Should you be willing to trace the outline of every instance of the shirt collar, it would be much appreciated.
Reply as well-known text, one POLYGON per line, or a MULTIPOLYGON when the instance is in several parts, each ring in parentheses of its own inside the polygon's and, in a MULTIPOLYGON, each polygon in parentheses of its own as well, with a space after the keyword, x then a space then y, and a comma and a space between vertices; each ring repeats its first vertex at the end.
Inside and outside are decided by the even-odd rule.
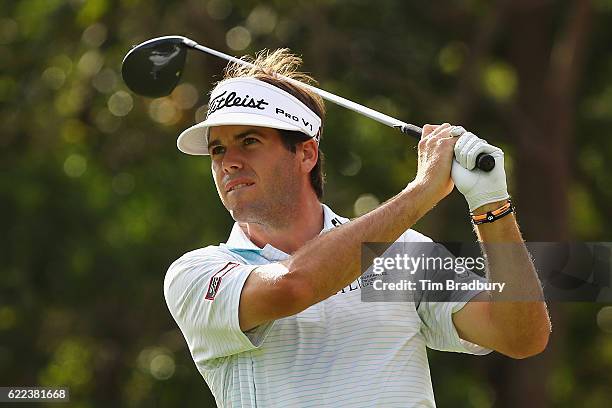
MULTIPOLYGON (((272 255, 277 252, 286 256, 288 255, 269 244, 267 244, 264 248, 260 248, 249 239, 237 222, 235 222, 233 226, 229 237, 225 245, 230 249, 254 251, 261 253, 263 255, 272 255)), ((321 204, 323 209, 324 217, 323 229, 320 234, 321 234, 349 221, 349 219, 339 216, 332 211, 327 205, 321 204)))

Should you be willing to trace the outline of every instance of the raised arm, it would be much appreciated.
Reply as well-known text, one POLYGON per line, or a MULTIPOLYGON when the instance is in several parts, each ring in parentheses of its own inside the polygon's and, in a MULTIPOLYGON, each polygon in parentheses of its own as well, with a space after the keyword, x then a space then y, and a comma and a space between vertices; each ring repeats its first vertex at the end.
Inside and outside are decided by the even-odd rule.
POLYGON ((253 271, 246 282, 241 295, 239 313, 241 330, 247 330, 271 320, 293 315, 335 294, 360 276, 361 242, 393 242, 442 199, 450 193, 454 186, 450 176, 455 138, 450 135, 450 125, 445 124, 441 126, 425 125, 422 138, 418 145, 418 170, 415 179, 401 192, 376 209, 311 241, 285 261, 260 267, 253 271))
MULTIPOLYGON (((525 358, 542 352, 547 344, 551 327, 546 305, 544 301, 542 288, 512 212, 501 218, 476 225, 475 229, 482 248, 487 258, 487 273, 490 281, 505 283, 503 291, 484 292, 476 296, 464 307, 453 315, 453 321, 460 337, 466 340, 497 351, 514 358, 525 358)), ((503 152, 472 134, 464 134, 455 146, 455 155, 459 161, 453 164, 452 175, 457 187, 464 195, 472 212, 476 216, 493 212, 506 203, 508 197, 503 152), (496 158, 496 168, 490 173, 466 170, 473 168, 474 158, 480 152, 487 152, 496 158)), ((498 215, 503 215, 506 211, 501 211, 498 215)))
MULTIPOLYGON (((487 258, 488 277, 491 282, 505 282, 504 291, 484 292, 478 295, 452 316, 459 335, 463 339, 495 350, 513 358, 526 358, 542 352, 546 347, 551 329, 550 322, 540 283, 528 252, 523 241, 513 213, 492 223, 481 224, 476 227, 477 234, 487 258)), ((503 202, 486 205, 477 210, 474 214, 483 214, 499 207, 503 202)))

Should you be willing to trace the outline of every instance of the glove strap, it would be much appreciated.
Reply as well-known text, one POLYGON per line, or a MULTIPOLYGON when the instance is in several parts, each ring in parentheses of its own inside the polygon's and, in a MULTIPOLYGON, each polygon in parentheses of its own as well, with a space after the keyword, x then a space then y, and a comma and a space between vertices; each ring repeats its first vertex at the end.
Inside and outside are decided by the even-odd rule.
POLYGON ((508 199, 506 203, 500 207, 494 210, 490 211, 485 214, 475 215, 471 212, 470 213, 471 220, 474 225, 476 225, 495 222, 495 221, 504 217, 509 214, 514 212, 515 208, 510 199, 508 199))

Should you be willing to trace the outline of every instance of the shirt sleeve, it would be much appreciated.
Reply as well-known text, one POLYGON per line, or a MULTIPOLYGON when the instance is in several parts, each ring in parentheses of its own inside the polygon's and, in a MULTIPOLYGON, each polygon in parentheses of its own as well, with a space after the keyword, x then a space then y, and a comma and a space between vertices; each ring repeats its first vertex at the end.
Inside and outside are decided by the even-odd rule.
POLYGON ((195 362, 227 356, 255 349, 261 345, 274 322, 267 323, 245 332, 240 329, 238 313, 241 291, 248 276, 259 265, 246 265, 226 255, 205 248, 186 254, 173 263, 169 268, 164 281, 164 296, 170 312, 183 334, 195 362))
MULTIPOLYGON (((417 310, 422 322, 421 331, 429 348, 441 351, 448 351, 482 355, 489 354, 492 350, 467 341, 460 338, 452 319, 452 315, 463 308, 469 299, 458 302, 422 302, 417 310)), ((476 295, 478 292, 470 294, 470 298, 476 295)))
MULTIPOLYGON (((417 311, 422 323, 420 330, 425 339, 427 347, 441 351, 448 351, 482 355, 489 354, 492 350, 483 347, 460 338, 452 319, 452 315, 460 310, 475 296, 482 291, 477 290, 433 291, 422 290, 417 292, 414 300, 417 311)), ((426 252, 431 256, 443 258, 455 258, 444 246, 435 243, 428 237, 410 229, 400 237, 406 253, 417 252, 426 252), (427 247, 423 251, 415 249, 427 247)), ((469 282, 475 280, 486 282, 486 279, 468 270, 461 273, 451 270, 419 270, 417 279, 425 279, 435 282, 446 282, 446 280, 452 280, 456 282, 469 282)))

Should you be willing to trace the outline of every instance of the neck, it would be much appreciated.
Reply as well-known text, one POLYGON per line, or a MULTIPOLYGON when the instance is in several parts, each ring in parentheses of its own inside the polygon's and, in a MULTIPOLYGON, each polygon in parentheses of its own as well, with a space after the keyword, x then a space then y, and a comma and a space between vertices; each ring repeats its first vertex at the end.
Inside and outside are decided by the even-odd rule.
POLYGON ((304 245, 305 243, 319 235, 323 227, 323 208, 316 196, 312 199, 306 200, 303 204, 298 207, 298 211, 294 212, 295 216, 289 217, 289 221, 281 226, 272 226, 256 223, 238 223, 245 233, 254 244, 262 249, 267 243, 288 254, 292 254, 304 245))

